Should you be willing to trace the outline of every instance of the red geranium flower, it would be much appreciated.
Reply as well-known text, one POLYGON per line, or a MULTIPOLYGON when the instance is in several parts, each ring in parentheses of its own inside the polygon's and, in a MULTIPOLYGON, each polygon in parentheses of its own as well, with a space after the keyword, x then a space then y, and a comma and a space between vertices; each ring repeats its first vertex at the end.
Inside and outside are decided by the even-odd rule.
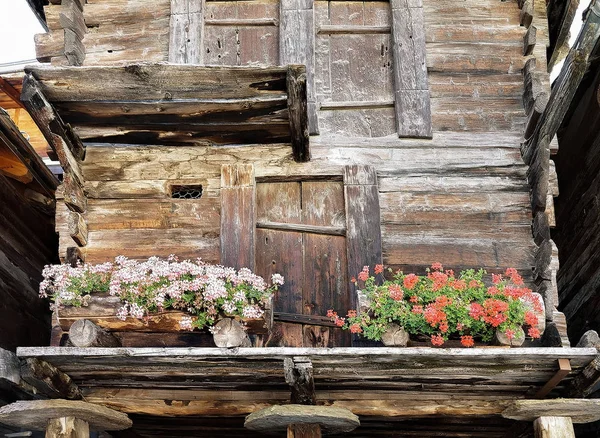
POLYGON ((466 347, 472 347, 474 346, 474 342, 473 337, 468 335, 463 335, 465 336, 461 336, 461 344, 466 347))
POLYGON ((438 334, 439 335, 432 335, 431 338, 431 343, 435 346, 440 346, 444 344, 444 340, 442 336, 438 334))

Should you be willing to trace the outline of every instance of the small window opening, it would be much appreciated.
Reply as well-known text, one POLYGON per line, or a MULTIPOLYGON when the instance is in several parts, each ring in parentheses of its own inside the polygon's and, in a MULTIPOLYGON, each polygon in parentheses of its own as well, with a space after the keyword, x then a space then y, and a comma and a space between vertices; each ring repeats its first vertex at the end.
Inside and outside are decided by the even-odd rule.
POLYGON ((201 198, 203 191, 202 185, 172 185, 171 188, 171 198, 178 199, 197 199, 201 198))

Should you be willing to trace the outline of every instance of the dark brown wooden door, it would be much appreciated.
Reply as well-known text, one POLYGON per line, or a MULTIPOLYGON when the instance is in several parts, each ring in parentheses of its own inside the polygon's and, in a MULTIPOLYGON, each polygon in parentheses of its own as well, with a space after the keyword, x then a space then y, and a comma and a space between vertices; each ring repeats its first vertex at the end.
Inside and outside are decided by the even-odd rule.
POLYGON ((295 181, 290 182, 257 183, 256 187, 257 201, 256 252, 256 272, 268 278, 274 273, 281 273, 285 278, 285 283, 274 299, 274 311, 289 322, 296 314, 298 323, 278 322, 275 326, 274 334, 269 345, 301 346, 350 346, 349 334, 325 325, 328 321, 322 318, 331 307, 343 313, 351 307, 351 301, 348 290, 345 202, 343 181, 295 181), (300 315, 316 317, 305 319, 300 315))

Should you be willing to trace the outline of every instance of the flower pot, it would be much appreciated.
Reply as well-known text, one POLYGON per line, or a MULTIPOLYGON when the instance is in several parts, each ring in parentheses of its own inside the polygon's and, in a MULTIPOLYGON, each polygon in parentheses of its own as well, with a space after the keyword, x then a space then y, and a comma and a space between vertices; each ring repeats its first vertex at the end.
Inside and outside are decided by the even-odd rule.
POLYGON ((408 343, 409 339, 409 334, 402 327, 397 324, 390 324, 387 329, 383 334, 381 339, 384 345, 390 347, 406 347, 408 343))

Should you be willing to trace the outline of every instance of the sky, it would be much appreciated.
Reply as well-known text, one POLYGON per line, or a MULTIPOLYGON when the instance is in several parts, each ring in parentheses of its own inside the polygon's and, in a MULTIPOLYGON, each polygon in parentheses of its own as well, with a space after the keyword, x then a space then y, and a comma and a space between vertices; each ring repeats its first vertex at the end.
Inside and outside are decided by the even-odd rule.
POLYGON ((0 46, 0 72, 14 71, 18 69, 19 64, 30 64, 35 62, 34 34, 45 32, 42 26, 30 8, 26 0, 0 0, 0 40, 2 43, 0 46), (18 65, 5 65, 14 63, 18 65))

